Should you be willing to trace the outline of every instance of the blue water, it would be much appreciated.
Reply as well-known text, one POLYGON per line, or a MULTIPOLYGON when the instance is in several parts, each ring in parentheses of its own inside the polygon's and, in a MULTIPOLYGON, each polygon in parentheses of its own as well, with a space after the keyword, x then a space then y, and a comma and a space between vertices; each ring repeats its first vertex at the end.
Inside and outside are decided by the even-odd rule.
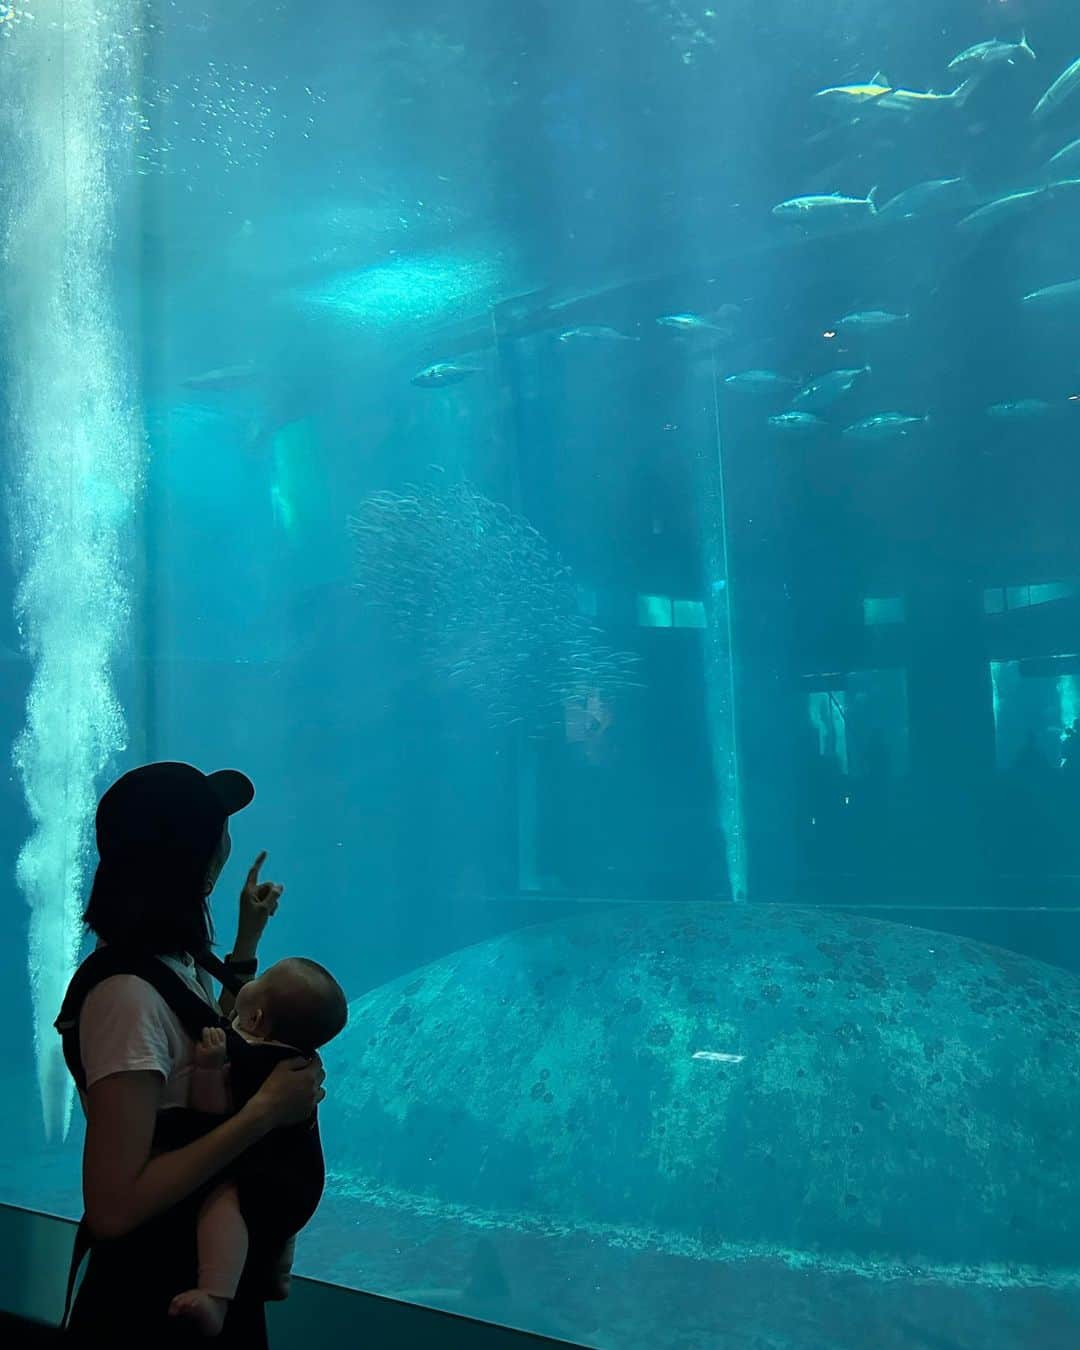
POLYGON ((80 947, 95 798, 117 772, 156 757, 243 768, 258 785, 213 904, 225 948, 244 869, 261 848, 286 891, 263 958, 302 953, 330 966, 354 1001, 351 1029, 328 1053, 328 1196, 298 1251, 301 1272, 614 1349, 767 1345, 775 1350, 1072 1347, 1080 1334, 1071 1093, 1080 971, 1080 587, 1076 258, 1080 154, 1049 161, 1080 135, 1080 77, 1032 112, 1080 53, 1080 19, 1050 0, 707 4, 700 0, 254 4, 16 2, 0 11, 4 137, 0 419, 9 525, 0 578, 2 875, 0 1036, 10 1103, 0 1123, 0 1200, 77 1214, 80 1131, 48 1025, 80 947))

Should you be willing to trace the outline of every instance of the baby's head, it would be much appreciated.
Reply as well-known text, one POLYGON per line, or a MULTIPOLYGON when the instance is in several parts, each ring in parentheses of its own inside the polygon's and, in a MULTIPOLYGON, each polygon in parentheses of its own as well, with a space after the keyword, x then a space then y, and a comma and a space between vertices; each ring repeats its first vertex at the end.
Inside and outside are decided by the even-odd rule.
POLYGON ((260 1039, 281 1042, 309 1054, 334 1038, 345 1026, 347 1019, 347 1003, 341 987, 324 967, 306 958, 286 958, 272 966, 260 977, 244 985, 236 996, 234 1022, 238 1029, 260 1039))

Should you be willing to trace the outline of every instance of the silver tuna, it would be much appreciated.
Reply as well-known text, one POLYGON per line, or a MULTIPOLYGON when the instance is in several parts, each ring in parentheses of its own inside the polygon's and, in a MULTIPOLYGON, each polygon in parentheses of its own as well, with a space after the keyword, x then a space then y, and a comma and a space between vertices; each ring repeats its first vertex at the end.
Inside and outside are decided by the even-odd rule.
POLYGON ((865 198, 857 198, 837 193, 799 196, 782 202, 772 208, 772 213, 776 218, 804 223, 832 223, 863 220, 877 214, 875 198, 877 188, 872 188, 865 198))
POLYGON ((1080 87, 1080 57, 1062 72, 1046 91, 1035 106, 1032 116, 1035 121, 1045 120, 1080 87))
POLYGON ((842 435, 850 439, 865 441, 881 441, 904 437, 917 427, 925 424, 930 419, 926 416, 919 416, 896 412, 884 412, 871 415, 844 429, 842 435))
POLYGON ((994 39, 975 44, 960 53, 950 61, 948 68, 954 70, 980 71, 1001 64, 1014 65, 1021 61, 1036 59, 1035 53, 1028 43, 1024 33, 1019 43, 1012 43, 994 39))
POLYGON ((828 372, 810 381, 800 392, 793 401, 793 408, 804 411, 815 411, 827 407, 852 389, 861 376, 871 373, 871 369, 869 365, 856 369, 844 369, 828 372))

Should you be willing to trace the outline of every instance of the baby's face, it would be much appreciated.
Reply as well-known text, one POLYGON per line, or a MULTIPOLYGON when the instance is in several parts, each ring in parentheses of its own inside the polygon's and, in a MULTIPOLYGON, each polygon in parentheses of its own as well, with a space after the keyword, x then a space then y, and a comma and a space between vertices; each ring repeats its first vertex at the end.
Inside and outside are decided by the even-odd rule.
POLYGON ((265 1038, 272 1034, 269 1013, 272 992, 274 998, 288 998, 296 989, 298 980, 279 964, 269 968, 265 973, 243 985, 235 999, 233 1023, 237 1030, 253 1035, 265 1038))
POLYGON ((255 1035, 265 1035, 266 1009, 267 1001, 266 974, 243 985, 235 997, 233 1024, 238 1030, 255 1035))

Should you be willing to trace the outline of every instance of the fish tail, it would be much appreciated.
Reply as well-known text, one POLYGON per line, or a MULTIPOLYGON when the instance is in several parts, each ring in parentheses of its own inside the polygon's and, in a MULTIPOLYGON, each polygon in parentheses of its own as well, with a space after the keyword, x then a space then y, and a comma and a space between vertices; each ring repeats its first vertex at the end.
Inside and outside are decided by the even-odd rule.
POLYGON ((876 203, 876 195, 878 192, 878 185, 874 185, 867 194, 867 200, 870 206, 871 214, 877 214, 878 209, 876 203))

